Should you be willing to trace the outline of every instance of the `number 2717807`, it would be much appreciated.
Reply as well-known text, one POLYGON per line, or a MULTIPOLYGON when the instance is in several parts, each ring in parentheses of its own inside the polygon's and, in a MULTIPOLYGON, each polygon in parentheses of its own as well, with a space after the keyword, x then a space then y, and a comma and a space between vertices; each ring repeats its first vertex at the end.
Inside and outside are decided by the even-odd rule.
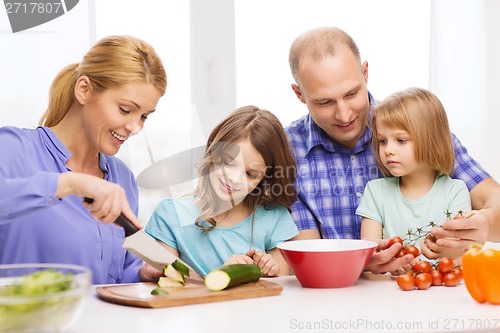
POLYGON ((5 2, 6 13, 9 14, 56 14, 62 12, 63 10, 61 2, 56 2, 52 3, 48 2, 5 2))
POLYGON ((445 319, 443 323, 443 329, 449 329, 453 330, 458 329, 476 330, 481 329, 491 329, 498 328, 500 323, 500 319, 476 319, 471 318, 467 319, 445 319))

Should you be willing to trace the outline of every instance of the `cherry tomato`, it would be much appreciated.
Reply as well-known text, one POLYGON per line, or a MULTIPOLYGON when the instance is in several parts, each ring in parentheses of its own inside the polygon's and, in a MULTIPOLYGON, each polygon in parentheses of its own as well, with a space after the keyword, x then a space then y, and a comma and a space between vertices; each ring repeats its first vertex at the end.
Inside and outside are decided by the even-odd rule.
POLYGON ((415 258, 419 256, 420 252, 418 248, 414 246, 407 246, 405 249, 405 254, 412 254, 415 258))
POLYGON ((405 255, 405 251, 406 250, 402 249, 394 256, 397 258, 403 257, 405 255))
POLYGON ((431 274, 432 280, 432 285, 434 286, 438 286, 442 285, 443 281, 443 274, 438 270, 432 270, 430 274, 431 274))
POLYGON ((421 274, 417 274, 415 278, 414 278, 417 289, 421 290, 425 290, 429 288, 432 284, 432 279, 431 274, 427 273, 419 273, 421 274))
POLYGON ((450 287, 455 286, 457 285, 459 281, 459 277, 457 274, 453 273, 451 271, 443 275, 443 284, 446 286, 450 287))
POLYGON ((446 257, 440 259, 438 265, 438 270, 444 275, 449 272, 453 269, 453 260, 450 258, 446 257))
POLYGON ((393 236, 392 238, 391 236, 389 243, 389 247, 396 243, 404 244, 403 243, 403 241, 401 237, 399 236, 393 236))
POLYGON ((415 288, 415 279, 413 273, 407 273, 405 274, 399 275, 397 278, 397 283, 399 287, 403 290, 407 291, 412 290, 415 288))
POLYGON ((413 265, 411 269, 415 272, 417 273, 419 272, 428 273, 430 274, 432 270, 432 268, 431 264, 427 261, 425 261, 423 260, 418 262, 414 265, 413 265))
POLYGON ((451 272, 452 273, 456 274, 458 277, 458 283, 462 282, 463 276, 462 268, 458 267, 456 267, 452 269, 451 272))

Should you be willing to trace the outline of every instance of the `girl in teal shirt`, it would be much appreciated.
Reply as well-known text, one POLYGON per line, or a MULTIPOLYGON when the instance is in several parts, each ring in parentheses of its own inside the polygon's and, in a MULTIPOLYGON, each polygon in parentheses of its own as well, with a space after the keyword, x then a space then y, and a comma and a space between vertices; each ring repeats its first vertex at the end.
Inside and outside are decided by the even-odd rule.
POLYGON ((419 88, 411 88, 393 94, 385 99, 374 111, 372 127, 373 133, 373 150, 380 168, 387 178, 369 181, 356 213, 362 217, 361 238, 388 238, 399 235, 408 244, 420 247, 421 253, 429 259, 448 257, 456 258, 463 254, 463 250, 440 247, 425 236, 431 229, 433 225, 440 225, 447 219, 453 216, 462 217, 462 212, 468 212, 471 208, 470 196, 466 185, 463 181, 451 178, 454 167, 454 152, 446 113, 439 99, 429 91, 419 88))
POLYGON ((168 249, 190 265, 202 276, 223 265, 238 263, 259 265, 267 276, 288 275, 291 271, 275 245, 290 239, 298 234, 298 230, 287 208, 296 200, 296 192, 293 184, 296 174, 295 161, 280 121, 271 112, 252 106, 246 106, 235 111, 214 128, 209 137, 203 160, 199 168, 199 182, 193 194, 185 197, 164 199, 155 210, 145 229, 146 232, 163 243, 168 249))

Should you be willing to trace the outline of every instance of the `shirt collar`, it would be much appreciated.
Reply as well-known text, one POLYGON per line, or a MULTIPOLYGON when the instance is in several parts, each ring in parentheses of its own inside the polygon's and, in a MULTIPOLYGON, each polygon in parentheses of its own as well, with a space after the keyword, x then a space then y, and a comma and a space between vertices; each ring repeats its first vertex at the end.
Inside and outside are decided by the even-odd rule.
POLYGON ((368 92, 370 107, 368 121, 369 119, 369 124, 355 146, 352 150, 338 143, 330 138, 312 119, 309 112, 306 119, 305 124, 308 135, 306 139, 306 147, 307 151, 306 155, 315 147, 320 145, 329 152, 350 152, 355 153, 364 150, 369 144, 371 140, 371 120, 375 106, 379 104, 379 102, 375 100, 370 92, 368 92))
MULTIPOLYGON (((62 163, 64 164, 68 161, 71 156, 71 154, 67 148, 60 140, 54 132, 49 128, 45 126, 39 126, 38 128, 41 136, 47 148, 52 151, 56 152, 57 155, 62 163)), ((99 165, 100 169, 104 172, 104 178, 107 179, 109 172, 108 156, 99 152, 99 165)))
POLYGON ((50 151, 54 151, 62 162, 65 164, 71 156, 71 154, 67 148, 60 140, 53 131, 49 128, 45 126, 38 126, 38 130, 43 141, 45 145, 50 151))

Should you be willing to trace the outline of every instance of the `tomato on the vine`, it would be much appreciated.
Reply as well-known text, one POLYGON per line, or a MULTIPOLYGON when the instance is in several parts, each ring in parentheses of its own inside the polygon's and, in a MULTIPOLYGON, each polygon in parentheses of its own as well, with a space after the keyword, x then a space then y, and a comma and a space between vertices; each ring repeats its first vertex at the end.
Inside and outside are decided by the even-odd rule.
POLYGON ((419 273, 414 277, 416 287, 420 290, 425 290, 429 288, 432 284, 432 278, 430 274, 428 273, 419 273))
POLYGON ((413 265, 411 269, 415 272, 417 273, 419 272, 428 273, 430 274, 432 270, 432 266, 431 265, 428 261, 422 260, 413 265))
POLYGON ((444 275, 447 273, 451 272, 451 271, 453 268, 453 260, 450 258, 446 257, 440 259, 438 265, 438 270, 444 275))
POLYGON ((396 243, 404 244, 403 243, 403 241, 401 237, 399 236, 394 236, 390 238, 389 243, 389 247, 396 243))
POLYGON ((463 273, 462 268, 458 267, 456 267, 452 269, 451 272, 452 273, 456 274, 458 277, 458 283, 460 283, 462 281, 463 277, 463 273))
POLYGON ((438 270, 432 270, 431 274, 430 272, 432 279, 432 285, 434 286, 438 286, 442 285, 443 281, 443 274, 438 270))
POLYGON ((397 278, 397 283, 398 285, 401 289, 406 291, 413 290, 415 286, 415 279, 413 273, 407 273, 405 274, 399 275, 397 278))
POLYGON ((453 273, 451 271, 443 275, 443 284, 446 286, 450 287, 458 285, 459 281, 459 277, 457 274, 453 273))
POLYGON ((412 254, 415 258, 419 256, 420 254, 420 253, 419 249, 415 246, 411 245, 413 246, 407 246, 405 249, 405 254, 412 254))
POLYGON ((406 250, 402 249, 394 256, 397 258, 403 257, 405 255, 405 251, 406 250))

